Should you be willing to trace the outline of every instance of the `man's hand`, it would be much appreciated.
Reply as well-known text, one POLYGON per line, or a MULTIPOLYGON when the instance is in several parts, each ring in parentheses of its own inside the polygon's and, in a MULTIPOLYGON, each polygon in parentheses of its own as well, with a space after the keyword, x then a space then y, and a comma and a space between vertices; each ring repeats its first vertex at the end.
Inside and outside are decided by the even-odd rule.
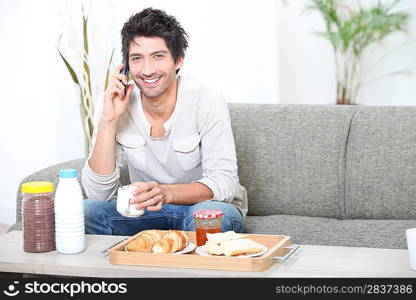
POLYGON ((117 120, 127 107, 128 101, 134 85, 128 85, 128 78, 123 74, 119 74, 124 65, 120 65, 116 67, 114 75, 111 78, 108 86, 105 92, 104 97, 104 106, 102 115, 102 119, 106 121, 113 121, 117 120), (125 95, 125 88, 123 84, 127 85, 127 91, 125 95))
POLYGON ((132 199, 131 203, 136 204, 136 209, 146 208, 146 210, 151 211, 156 211, 161 210, 163 203, 171 203, 171 196, 166 185, 161 185, 156 182, 135 182, 131 184, 138 187, 133 193, 134 198, 132 199))

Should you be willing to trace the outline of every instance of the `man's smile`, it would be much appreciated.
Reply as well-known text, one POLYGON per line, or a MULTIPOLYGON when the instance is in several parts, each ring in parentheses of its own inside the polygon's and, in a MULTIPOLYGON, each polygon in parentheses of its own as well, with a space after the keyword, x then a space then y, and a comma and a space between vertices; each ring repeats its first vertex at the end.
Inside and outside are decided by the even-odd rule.
POLYGON ((140 78, 140 79, 144 84, 145 87, 155 87, 163 76, 162 74, 162 76, 153 78, 140 78))

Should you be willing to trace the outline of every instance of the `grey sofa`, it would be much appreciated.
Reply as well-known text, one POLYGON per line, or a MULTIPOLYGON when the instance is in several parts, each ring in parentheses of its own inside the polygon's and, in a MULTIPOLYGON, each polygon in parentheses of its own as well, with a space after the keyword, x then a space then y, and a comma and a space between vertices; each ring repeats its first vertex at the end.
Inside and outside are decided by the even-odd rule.
MULTIPOLYGON (((247 233, 279 234, 292 236, 293 243, 390 248, 407 248, 405 230, 416 226, 416 107, 385 107, 310 105, 234 104, 229 104, 237 152, 240 182, 246 187, 249 199, 249 211, 245 221, 247 233)), ((27 177, 22 181, 46 180, 57 183, 59 168, 76 168, 80 171, 85 159, 79 159, 49 167, 27 177)), ((21 197, 20 184, 17 197, 16 223, 10 230, 21 230, 21 197)), ((129 181, 128 170, 123 169, 121 182, 126 185, 129 181)))

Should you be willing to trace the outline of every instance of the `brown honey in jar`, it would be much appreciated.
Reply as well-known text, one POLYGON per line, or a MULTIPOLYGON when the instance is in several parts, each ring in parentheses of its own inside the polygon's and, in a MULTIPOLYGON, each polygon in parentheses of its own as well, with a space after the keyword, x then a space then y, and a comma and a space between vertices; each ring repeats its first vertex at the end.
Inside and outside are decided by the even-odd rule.
POLYGON ((198 247, 205 245, 207 240, 206 233, 217 233, 221 232, 223 212, 219 210, 205 209, 204 210, 200 210, 193 213, 195 223, 196 233, 196 242, 198 247))

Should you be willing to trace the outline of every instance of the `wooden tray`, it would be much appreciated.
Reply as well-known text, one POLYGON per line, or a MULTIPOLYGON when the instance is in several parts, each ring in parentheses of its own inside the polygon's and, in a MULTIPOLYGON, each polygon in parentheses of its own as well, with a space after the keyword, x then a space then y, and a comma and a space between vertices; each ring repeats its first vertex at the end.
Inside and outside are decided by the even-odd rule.
MULTIPOLYGON (((291 244, 290 236, 274 235, 246 234, 243 235, 269 248, 263 255, 256 257, 244 257, 240 256, 235 257, 217 256, 201 256, 194 251, 184 254, 162 254, 134 252, 126 252, 124 249, 127 244, 139 234, 135 235, 109 249, 109 261, 111 264, 126 265, 153 266, 162 267, 192 268, 205 269, 229 270, 246 271, 263 271, 270 267, 276 260, 273 256, 283 256, 290 250, 284 249, 291 244)), ((195 231, 188 231, 189 241, 196 244, 195 231)))

